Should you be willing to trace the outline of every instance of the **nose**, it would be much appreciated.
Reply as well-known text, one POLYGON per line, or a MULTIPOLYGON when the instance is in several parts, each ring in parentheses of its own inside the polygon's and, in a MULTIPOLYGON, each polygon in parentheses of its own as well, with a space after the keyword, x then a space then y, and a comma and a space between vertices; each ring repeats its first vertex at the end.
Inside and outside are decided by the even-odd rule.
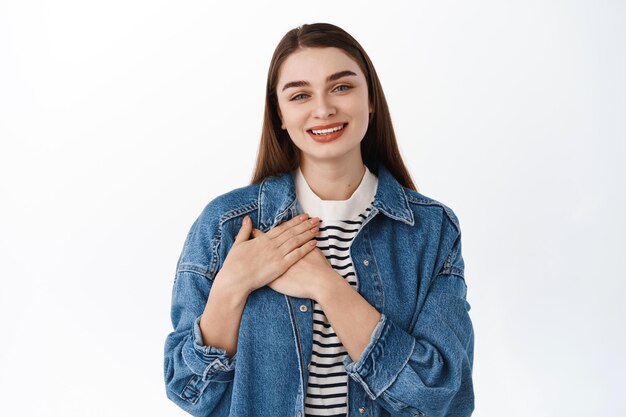
POLYGON ((331 99, 323 95, 319 95, 315 102, 315 106, 313 110, 313 117, 324 119, 336 113, 336 109, 331 99))

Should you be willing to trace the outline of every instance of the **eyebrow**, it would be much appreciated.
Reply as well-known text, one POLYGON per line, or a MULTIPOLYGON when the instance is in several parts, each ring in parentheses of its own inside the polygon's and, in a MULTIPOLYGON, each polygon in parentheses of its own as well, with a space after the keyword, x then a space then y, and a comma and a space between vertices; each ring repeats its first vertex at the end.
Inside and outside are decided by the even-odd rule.
MULTIPOLYGON (((333 74, 327 77, 326 80, 327 83, 334 81, 346 76, 356 76, 357 74, 353 72, 348 70, 344 70, 333 74)), ((283 87, 281 91, 287 90, 285 89, 289 88, 296 87, 310 86, 310 83, 307 81, 293 81, 286 83, 283 87)))

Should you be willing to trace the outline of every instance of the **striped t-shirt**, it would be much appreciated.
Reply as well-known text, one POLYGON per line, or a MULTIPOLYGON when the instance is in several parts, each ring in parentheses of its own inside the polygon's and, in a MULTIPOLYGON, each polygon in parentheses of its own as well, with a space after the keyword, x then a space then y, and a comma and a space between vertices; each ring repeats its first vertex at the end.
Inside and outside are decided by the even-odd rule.
MULTIPOLYGON (((335 271, 342 276, 356 289, 357 279, 349 251, 351 243, 369 212, 378 186, 378 178, 365 167, 365 173, 359 185, 348 200, 322 200, 312 191, 298 167, 293 173, 297 198, 304 212, 308 213, 310 217, 319 217, 321 221, 319 225, 320 232, 316 238, 318 247, 329 261, 335 271)), ((312 354, 305 403, 305 416, 326 416, 345 417, 347 412, 347 387, 348 377, 342 364, 347 353, 318 303, 313 301, 313 339, 312 354)))

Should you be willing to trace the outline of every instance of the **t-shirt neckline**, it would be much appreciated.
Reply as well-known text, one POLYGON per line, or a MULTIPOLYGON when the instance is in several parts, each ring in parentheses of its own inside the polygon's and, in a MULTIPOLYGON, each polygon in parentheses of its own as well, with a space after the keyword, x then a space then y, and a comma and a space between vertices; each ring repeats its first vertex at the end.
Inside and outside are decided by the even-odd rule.
POLYGON ((302 209, 312 217, 318 217, 324 221, 343 220, 353 219, 364 212, 370 206, 374 199, 377 189, 378 183, 378 179, 364 164, 365 172, 358 187, 348 199, 344 200, 323 200, 313 192, 302 173, 300 167, 296 168, 293 173, 296 195, 302 209))

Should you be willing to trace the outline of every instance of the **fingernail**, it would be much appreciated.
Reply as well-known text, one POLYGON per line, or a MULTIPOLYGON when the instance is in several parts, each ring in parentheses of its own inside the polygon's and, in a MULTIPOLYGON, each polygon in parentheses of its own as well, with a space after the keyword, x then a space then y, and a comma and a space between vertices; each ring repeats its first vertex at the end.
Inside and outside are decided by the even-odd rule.
POLYGON ((246 216, 248 215, 244 216, 242 224, 245 225, 247 225, 248 220, 248 216, 246 216))

